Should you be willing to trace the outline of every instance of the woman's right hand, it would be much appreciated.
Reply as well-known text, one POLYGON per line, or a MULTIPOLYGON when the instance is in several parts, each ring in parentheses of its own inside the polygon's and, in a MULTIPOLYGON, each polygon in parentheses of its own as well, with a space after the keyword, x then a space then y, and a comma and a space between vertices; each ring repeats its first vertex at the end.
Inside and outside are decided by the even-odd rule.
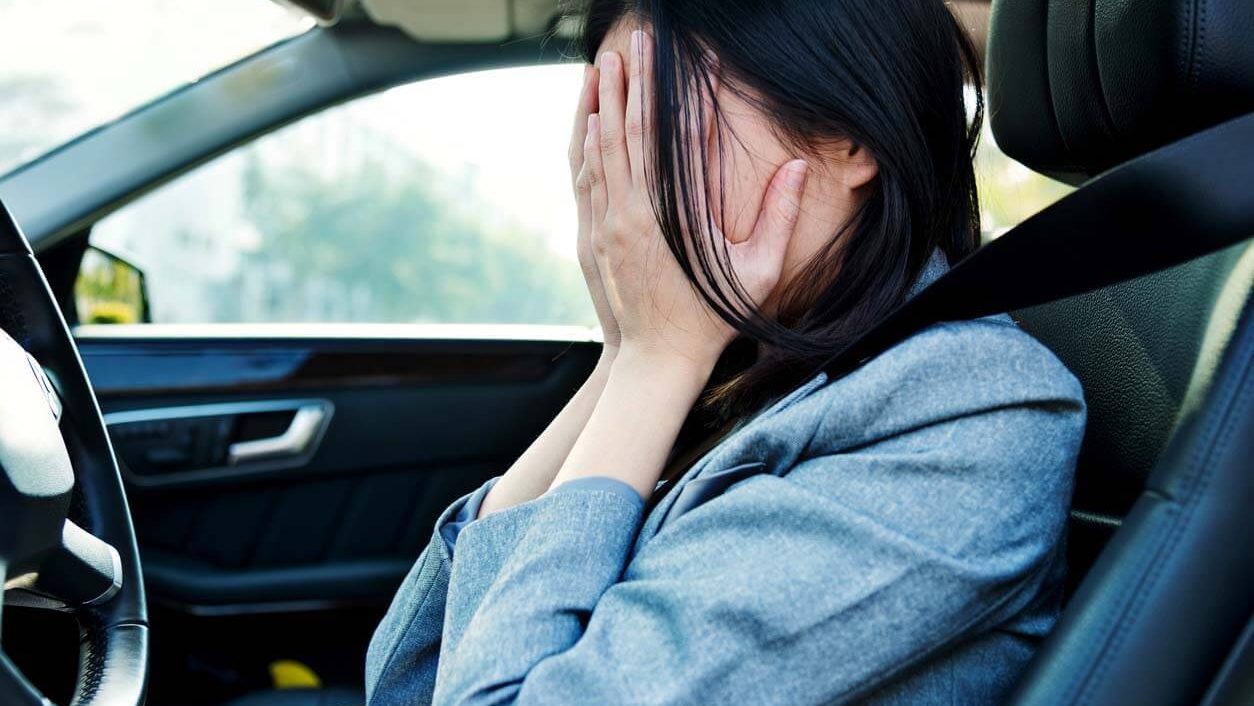
POLYGON ((607 300, 605 290, 591 242, 592 220, 591 194, 588 186, 584 155, 584 144, 587 132, 588 116, 599 110, 599 70, 592 65, 585 68, 584 80, 576 112, 568 155, 571 168, 572 181, 577 205, 578 223, 577 246, 578 260, 598 318, 602 329, 604 343, 608 351, 616 351, 621 342, 620 329, 607 300))

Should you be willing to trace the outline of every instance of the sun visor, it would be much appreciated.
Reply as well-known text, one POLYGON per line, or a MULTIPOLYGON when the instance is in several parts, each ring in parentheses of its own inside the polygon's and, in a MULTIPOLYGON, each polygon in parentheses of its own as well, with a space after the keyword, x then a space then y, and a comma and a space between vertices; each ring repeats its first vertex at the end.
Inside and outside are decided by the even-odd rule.
POLYGON ((477 42, 498 41, 546 32, 559 12, 559 2, 555 0, 405 0, 360 0, 361 5, 372 20, 381 25, 396 26, 417 40, 431 42, 477 42))

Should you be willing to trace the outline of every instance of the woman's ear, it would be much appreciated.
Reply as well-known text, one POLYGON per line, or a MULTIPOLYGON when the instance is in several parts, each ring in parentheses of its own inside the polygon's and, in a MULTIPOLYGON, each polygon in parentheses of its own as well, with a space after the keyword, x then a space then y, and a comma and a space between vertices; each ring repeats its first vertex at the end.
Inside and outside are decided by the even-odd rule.
POLYGON ((851 191, 856 190, 872 181, 878 173, 878 166, 874 157, 866 147, 851 140, 842 140, 838 147, 837 157, 834 161, 839 178, 845 187, 851 191))

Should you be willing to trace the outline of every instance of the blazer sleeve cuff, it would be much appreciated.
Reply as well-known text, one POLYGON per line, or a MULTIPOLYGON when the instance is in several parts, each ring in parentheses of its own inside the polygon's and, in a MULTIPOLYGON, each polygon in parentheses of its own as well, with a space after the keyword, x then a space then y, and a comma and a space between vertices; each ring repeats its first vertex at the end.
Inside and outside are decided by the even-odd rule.
MULTIPOLYGON (((438 531, 451 557, 458 537, 464 528, 478 519, 479 511, 486 496, 499 477, 490 480, 477 490, 452 504, 445 512, 437 524, 438 531)), ((598 491, 620 496, 629 504, 634 504, 643 509, 645 501, 633 487, 620 480, 604 476, 593 476, 580 478, 565 482, 552 490, 549 494, 576 492, 582 490, 598 491)))
POLYGON ((582 491, 599 491, 619 496, 629 504, 633 504, 643 510, 645 502, 638 492, 630 485, 620 480, 606 476, 589 476, 566 481, 550 491, 549 495, 582 491))
POLYGON ((475 491, 457 500, 444 511, 436 524, 437 531, 443 542, 449 557, 451 557, 458 537, 462 530, 477 518, 483 501, 500 476, 489 480, 475 491))

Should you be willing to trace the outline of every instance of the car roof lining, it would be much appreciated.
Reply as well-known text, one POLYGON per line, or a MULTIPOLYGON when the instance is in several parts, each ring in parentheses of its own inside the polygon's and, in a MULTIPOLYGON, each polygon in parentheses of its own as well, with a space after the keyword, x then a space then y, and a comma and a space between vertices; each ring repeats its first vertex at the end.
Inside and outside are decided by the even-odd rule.
MULTIPOLYGON (((571 4, 559 0, 399 0, 350 0, 343 11, 346 18, 363 18, 380 25, 397 27, 416 40, 424 42, 489 42, 521 37, 536 37, 556 28, 559 34, 569 34, 576 30, 576 24, 561 22, 563 8, 571 4)), ((971 35, 978 50, 982 55, 987 36, 990 3, 986 0, 951 0, 946 3, 971 35)))
POLYGON ((411 0, 357 0, 361 12, 354 13, 380 25, 397 27, 416 40, 424 42, 490 42, 544 34, 557 24, 563 3, 553 0, 424 0, 418 3, 411 0))

